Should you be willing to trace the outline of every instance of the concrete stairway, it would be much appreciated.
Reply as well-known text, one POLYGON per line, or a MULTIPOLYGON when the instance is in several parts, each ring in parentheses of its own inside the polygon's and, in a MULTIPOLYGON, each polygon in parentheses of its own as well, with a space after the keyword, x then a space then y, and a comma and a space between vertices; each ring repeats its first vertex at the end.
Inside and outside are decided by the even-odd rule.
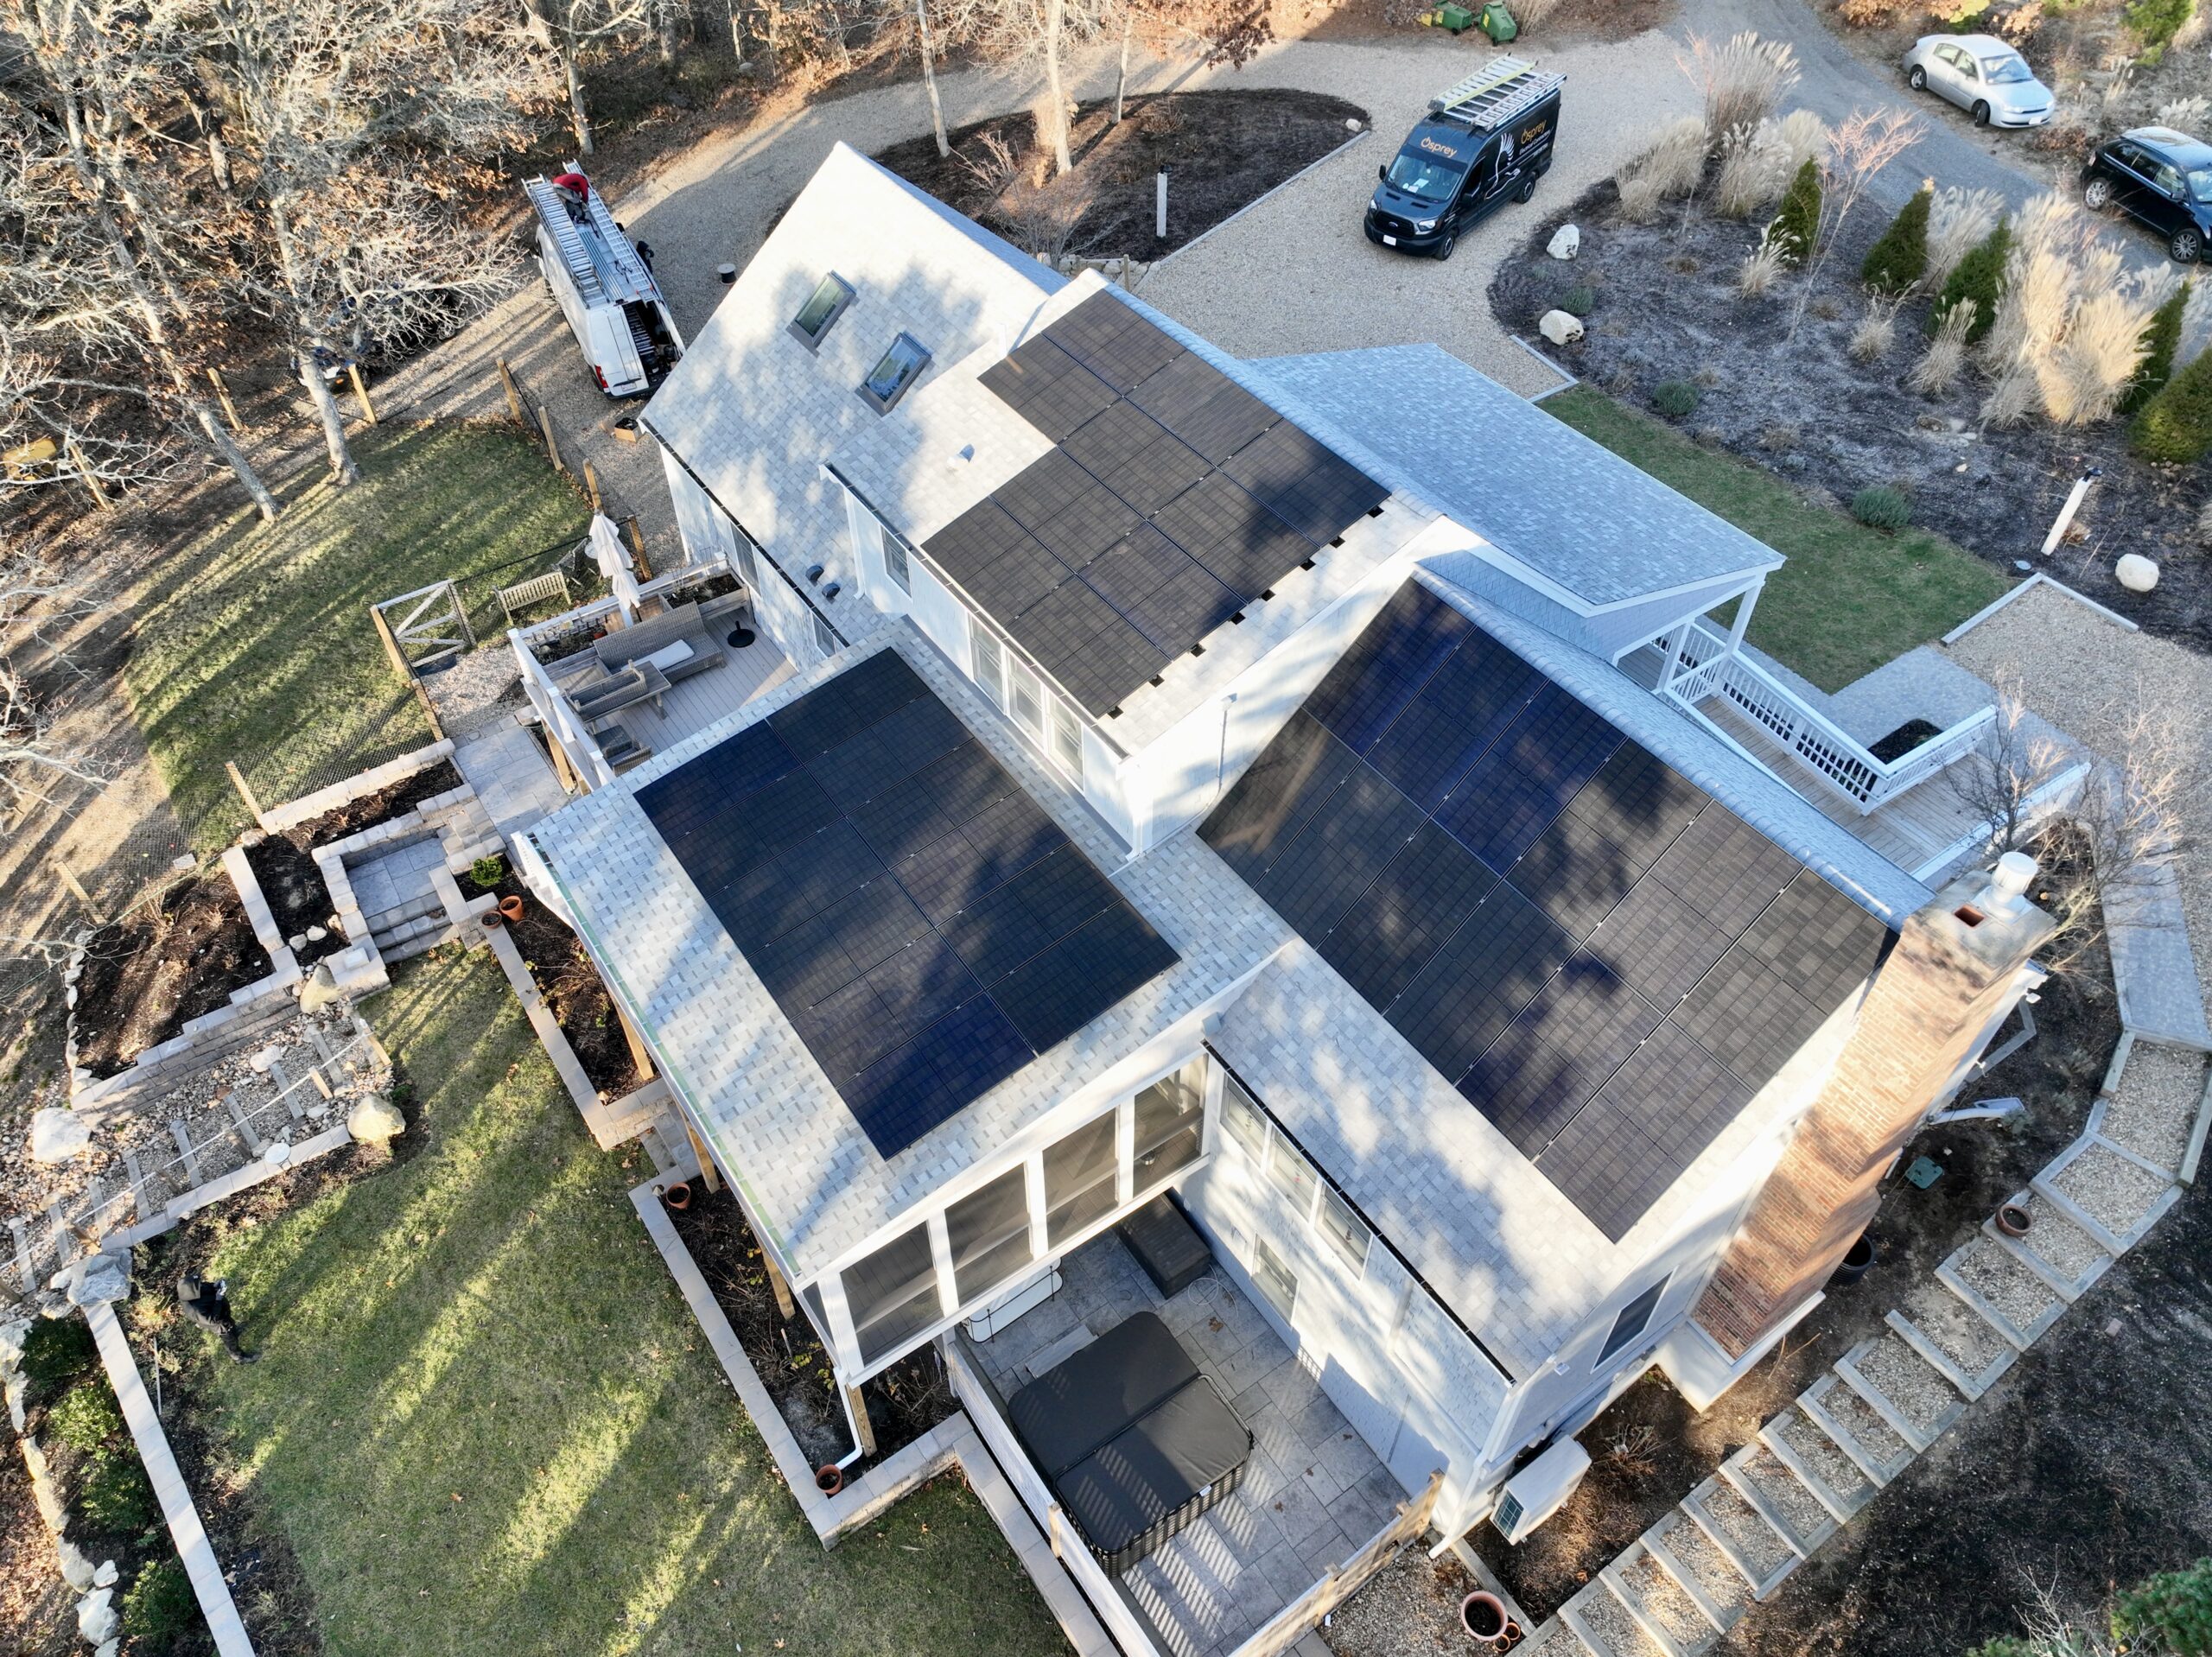
POLYGON ((2203 1055, 2162 1046, 2135 1048, 2140 1086, 2128 1082, 2133 1036, 2124 1038, 2083 1134, 2016 1198, 2032 1216, 2026 1235, 2012 1238, 1989 1221, 1886 1318, 1883 1332, 1855 1346, 1695 1489, 1594 1577, 1520 1648, 1523 1657, 1699 1657, 1948 1431, 2043 1332, 2170 1208, 2195 1172, 2212 1118, 2203 1055))
MULTIPOLYGON (((504 854, 505 844, 480 801, 471 792, 450 803, 423 811, 424 819, 436 832, 436 855, 414 867, 399 869, 391 860, 378 860, 391 870, 399 901, 366 916, 371 939, 387 967, 421 954, 460 936, 448 908, 429 878, 432 867, 440 867, 457 879, 465 878, 477 859, 504 854)), ((413 848, 394 854, 394 859, 419 862, 413 848)))

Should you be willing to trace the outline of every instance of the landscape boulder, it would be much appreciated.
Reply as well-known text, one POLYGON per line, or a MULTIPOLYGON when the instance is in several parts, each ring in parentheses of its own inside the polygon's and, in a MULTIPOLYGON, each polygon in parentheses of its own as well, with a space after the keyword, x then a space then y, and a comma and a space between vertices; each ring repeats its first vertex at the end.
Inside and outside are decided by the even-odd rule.
POLYGON ((326 962, 318 965, 304 981, 300 993, 299 1004, 302 1013, 315 1013, 335 1002, 339 997, 331 967, 326 962))
POLYGON ((67 1108, 49 1108, 38 1110, 33 1115, 29 1149, 33 1163, 49 1165, 67 1161, 79 1154, 88 1147, 92 1130, 86 1121, 67 1108))
POLYGON ((61 1539, 56 1546, 58 1569, 65 1583, 73 1592, 86 1593, 96 1586, 94 1566, 90 1559, 72 1541, 61 1539))
POLYGON ((2114 577, 2122 587, 2132 592, 2148 593, 2157 586, 2160 576, 2160 568, 2155 561, 2141 555, 2130 553, 2120 557, 2114 567, 2114 577))
POLYGON ((1579 252, 1580 238, 1578 226, 1571 223, 1560 225, 1549 240, 1547 250, 1550 257, 1557 260, 1570 261, 1576 257, 1579 252))
POLYGON ((357 1101, 348 1112, 346 1124, 348 1131, 356 1140, 369 1143, 384 1143, 404 1131, 404 1119, 383 1095, 372 1093, 357 1101))
POLYGON ((1584 337, 1585 327, 1580 319, 1564 310, 1554 309, 1547 312, 1539 321, 1539 330, 1546 340, 1556 346, 1563 346, 1584 337))
POLYGON ((81 1637, 89 1644, 102 1645, 116 1636, 119 1628, 119 1618, 111 1603, 113 1591, 111 1588, 95 1589, 79 1603, 77 1612, 78 1627, 81 1637))

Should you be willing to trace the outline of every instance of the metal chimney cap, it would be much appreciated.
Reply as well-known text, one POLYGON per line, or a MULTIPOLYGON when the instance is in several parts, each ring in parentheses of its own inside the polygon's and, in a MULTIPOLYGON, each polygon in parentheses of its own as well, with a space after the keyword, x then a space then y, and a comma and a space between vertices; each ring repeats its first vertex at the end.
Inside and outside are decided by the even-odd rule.
POLYGON ((2023 852, 2011 851, 2000 856, 1990 875, 1988 902, 1992 911, 2005 914, 2016 913, 2023 907, 2026 891, 2040 871, 2037 860, 2023 852))

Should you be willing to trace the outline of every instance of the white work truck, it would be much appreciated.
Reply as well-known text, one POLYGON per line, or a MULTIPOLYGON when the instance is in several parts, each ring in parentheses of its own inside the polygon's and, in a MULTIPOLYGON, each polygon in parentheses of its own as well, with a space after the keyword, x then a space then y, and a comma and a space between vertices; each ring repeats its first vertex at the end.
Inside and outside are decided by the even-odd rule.
POLYGON ((664 378, 683 353, 683 343, 651 269, 588 180, 574 164, 553 179, 531 178, 524 185, 537 215, 537 256, 544 279, 581 347, 600 389, 613 397, 651 392, 664 378))

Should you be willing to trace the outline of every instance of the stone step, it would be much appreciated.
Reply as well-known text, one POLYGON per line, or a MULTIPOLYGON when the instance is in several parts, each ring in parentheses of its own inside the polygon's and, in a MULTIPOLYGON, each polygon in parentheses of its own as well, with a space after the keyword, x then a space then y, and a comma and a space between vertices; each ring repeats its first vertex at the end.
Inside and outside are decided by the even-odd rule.
POLYGON ((1819 1377, 1796 1400, 1799 1407, 1816 1424, 1878 1488, 1886 1485, 1912 1461, 1915 1453, 1909 1443, 1902 1438, 1856 1394, 1842 1384, 1839 1376, 1832 1371, 1819 1377))
POLYGON ((1681 1507, 1722 1554, 1746 1578, 1754 1600, 1768 1598, 1800 1562, 1800 1556, 1782 1534, 1730 1484, 1717 1476, 1710 1476, 1682 1500, 1681 1507))
POLYGON ((1561 1607, 1560 1616, 1597 1657, 1684 1657, 1683 1654, 1671 1652, 1651 1637, 1607 1581, 1603 1570, 1561 1607))
POLYGON ((1836 1522, 1802 1480, 1776 1457, 1762 1441, 1742 1446, 1722 1463, 1719 1475, 1780 1533, 1801 1559, 1807 1558, 1834 1533, 1836 1522))
POLYGON ((1719 1632, 1672 1571, 1641 1540, 1631 1544, 1600 1575, 1649 1636, 1671 1657, 1698 1657, 1719 1640, 1719 1632))
POLYGON ((386 968, 428 953, 440 945, 460 936, 457 930, 441 917, 425 917, 421 922, 410 923, 406 936, 378 940, 378 951, 386 968))
POLYGON ((1564 1620, 1555 1618, 1534 1632, 1524 1644, 1516 1648, 1516 1657, 1598 1657, 1564 1620))
POLYGON ((2054 1203, 2115 1256, 2139 1241, 2171 1203, 2177 1190, 2171 1175, 2111 1142, 2092 1134, 2086 1135, 2031 1180, 2031 1188, 2054 1203))
POLYGON ((1830 1437, 1805 1414, 1793 1406, 1781 1413, 1760 1429, 1759 1438, 1777 1460, 1796 1475, 1838 1523, 1849 1521, 1876 1493, 1874 1485, 1830 1437))
POLYGON ((1919 1450, 1926 1450, 1963 1414, 1967 1402, 1936 1367, 1932 1366, 1893 1331, 1885 1331, 1856 1346, 1838 1366, 1849 1365, 1850 1374, 1876 1389, 1895 1418, 1910 1430, 1903 1434, 1919 1450))
POLYGON ((1652 1558, 1675 1578, 1718 1632, 1726 1633, 1739 1619, 1750 1598, 1751 1582, 1687 1512, 1679 1508, 1664 1515, 1641 1540, 1652 1558))
POLYGON ((2024 1349, 2054 1324, 2065 1309, 2066 1300, 2037 1273, 1988 1236, 1977 1234, 1937 1267, 1937 1278, 1992 1322, 2015 1346, 2024 1349))
POLYGON ((442 913, 443 905, 436 892, 426 886, 422 892, 409 895, 397 905, 365 916, 371 935, 391 934, 410 922, 429 915, 442 913))
POLYGON ((1887 1324, 1969 1400, 1977 1400, 2018 1359, 2019 1352, 1986 1318, 1946 1290, 1926 1310, 1916 1309, 1916 1317, 1894 1309, 1885 1315, 1887 1324))

